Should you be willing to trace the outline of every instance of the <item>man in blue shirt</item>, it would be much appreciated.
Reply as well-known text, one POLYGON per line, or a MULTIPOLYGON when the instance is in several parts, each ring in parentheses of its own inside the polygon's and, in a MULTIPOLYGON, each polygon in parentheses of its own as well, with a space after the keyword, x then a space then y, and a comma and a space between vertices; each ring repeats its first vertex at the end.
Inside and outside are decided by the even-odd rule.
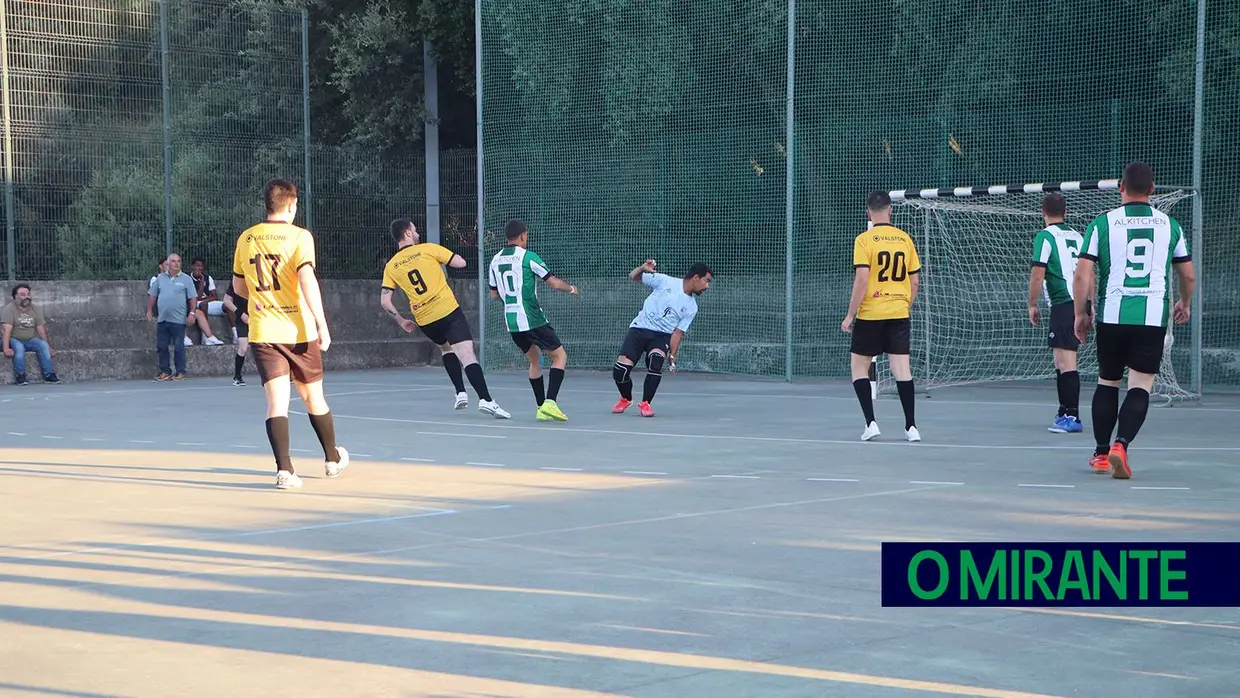
POLYGON ((640 312, 631 323, 613 370, 613 377, 621 397, 612 410, 616 414, 623 413, 632 403, 632 384, 630 373, 637 361, 645 355, 647 368, 642 401, 639 406, 642 417, 654 417, 654 412, 650 404, 660 383, 665 358, 673 372, 678 349, 697 312, 696 298, 708 289, 713 278, 711 269, 704 263, 694 264, 682 280, 655 272, 656 261, 651 259, 634 269, 629 276, 634 281, 640 281, 652 289, 640 312))
POLYGON ((157 319, 157 350, 161 372, 155 378, 159 381, 185 379, 186 361, 184 339, 187 324, 193 316, 197 294, 195 282, 190 275, 182 273, 180 256, 174 253, 167 258, 166 271, 154 278, 149 286, 146 317, 147 322, 157 319), (173 345, 176 373, 171 372, 168 343, 173 345))

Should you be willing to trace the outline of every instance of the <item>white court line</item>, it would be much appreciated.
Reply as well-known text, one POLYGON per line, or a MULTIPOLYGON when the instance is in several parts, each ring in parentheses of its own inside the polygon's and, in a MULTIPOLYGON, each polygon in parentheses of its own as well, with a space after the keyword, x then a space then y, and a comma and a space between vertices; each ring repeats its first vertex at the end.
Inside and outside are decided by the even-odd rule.
POLYGON ((960 482, 932 481, 909 481, 909 484, 924 485, 956 486, 961 486, 966 483, 960 482))
POLYGON ((402 461, 434 463, 434 459, 419 458, 411 457, 402 457, 398 459, 402 461))
POLYGON ((59 436, 43 435, 42 437, 43 439, 56 440, 61 440, 65 437, 59 436))
POLYGON ((175 445, 182 446, 191 446, 200 447, 208 445, 204 443, 190 442, 176 442, 175 445))
POLYGON ((859 482, 859 479, 847 478, 807 478, 807 481, 832 482, 859 482))
POLYGON ((87 442, 105 442, 106 440, 107 439, 99 438, 83 438, 80 440, 87 442))
POLYGON ((579 468, 553 467, 547 466, 549 467, 539 467, 540 470, 556 471, 571 472, 582 472, 583 469, 579 468))
POLYGON ((760 476, 750 475, 737 475, 719 474, 715 474, 710 476, 711 478, 730 479, 760 479, 760 476))
POLYGON ((1018 487, 1037 488, 1075 488, 1075 485, 1053 484, 1044 484, 1022 483, 1017 485, 1018 487))
MULTIPOLYGON (((339 397, 357 395, 368 395, 381 393, 408 392, 425 392, 442 389, 433 387, 426 386, 426 387, 393 388, 376 390, 366 390, 324 394, 325 398, 339 397)), ((299 396, 292 397, 299 399, 299 396)))
POLYGON ((474 466, 491 467, 507 467, 503 464, 484 462, 467 462, 466 465, 474 466))
POLYGON ((253 449, 258 447, 251 445, 243 445, 235 444, 228 447, 230 448, 253 449))
MULTIPOLYGON (((1081 446, 1059 445, 992 445, 920 442, 910 443, 903 441, 870 441, 821 439, 789 437, 771 437, 725 434, 706 434, 653 432, 575 427, 544 427, 517 425, 483 424, 339 414, 333 412, 334 418, 382 422, 471 428, 558 432, 704 440, 725 440, 773 443, 792 443, 838 445, 854 445, 863 447, 884 446, 914 448, 932 448, 978 450, 1021 450, 1044 451, 1052 450, 1081 451, 1081 446)), ((1240 452, 1240 447, 1143 446, 1142 451, 1211 452, 1240 452)), ((507 438, 494 436, 443 432, 419 432, 420 435, 443 436, 472 436, 476 438, 507 438)), ((299 415, 306 413, 289 411, 299 415)))
POLYGON ((1173 487, 1169 486, 1165 487, 1151 486, 1132 486, 1131 489, 1140 490, 1177 490, 1181 491, 1191 489, 1188 487, 1173 487))
POLYGON ((25 433, 15 432, 10 432, 7 434, 15 436, 26 436, 29 434, 25 433))
POLYGON ((312 453, 316 452, 311 449, 293 448, 289 448, 290 452, 297 453, 312 453))
POLYGON ((152 444, 156 442, 149 440, 148 440, 130 440, 129 443, 146 444, 152 444))
POLYGON ((669 474, 665 472, 649 471, 629 471, 625 470, 627 471, 622 471, 622 474, 638 475, 659 476, 665 476, 669 474))
POLYGON ((373 454, 365 453, 350 453, 350 457, 373 458, 373 454))

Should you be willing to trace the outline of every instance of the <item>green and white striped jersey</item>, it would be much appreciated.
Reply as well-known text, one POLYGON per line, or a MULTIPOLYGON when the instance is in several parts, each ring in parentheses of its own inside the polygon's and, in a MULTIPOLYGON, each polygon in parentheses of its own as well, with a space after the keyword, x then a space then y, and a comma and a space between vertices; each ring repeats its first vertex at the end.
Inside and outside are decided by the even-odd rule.
POLYGON ((1082 246, 1083 238, 1079 232, 1061 223, 1052 224, 1040 231, 1035 235, 1032 264, 1046 269, 1043 285, 1043 292, 1051 306, 1073 301, 1073 280, 1077 259, 1082 246))
POLYGON ((489 266, 489 287, 498 293, 504 305, 505 320, 510 333, 531 330, 549 324, 537 297, 537 283, 539 279, 545 279, 552 275, 546 264, 536 253, 515 245, 508 245, 494 256, 489 266))
POLYGON ((1098 263, 1098 280, 1100 285, 1096 315, 1099 321, 1108 324, 1167 326, 1171 303, 1171 270, 1173 262, 1185 262, 1191 259, 1181 226, 1175 219, 1144 202, 1127 204, 1095 218, 1085 230, 1082 257, 1098 263))

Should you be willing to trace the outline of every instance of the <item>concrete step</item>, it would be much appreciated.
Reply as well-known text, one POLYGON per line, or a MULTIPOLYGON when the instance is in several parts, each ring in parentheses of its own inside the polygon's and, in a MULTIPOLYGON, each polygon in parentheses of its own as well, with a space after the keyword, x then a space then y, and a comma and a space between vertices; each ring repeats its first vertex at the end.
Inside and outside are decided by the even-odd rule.
MULTIPOLYGON (((147 348, 104 348, 59 350, 53 359, 57 373, 63 382, 154 378, 158 371, 158 358, 152 340, 147 348)), ((323 358, 327 371, 420 366, 439 362, 439 353, 431 343, 423 338, 408 338, 397 340, 335 341, 323 358)), ((232 376, 235 347, 231 345, 188 347, 186 352, 187 374, 190 379, 210 376, 223 377, 232 376)), ((32 384, 42 381, 36 357, 28 353, 27 358, 28 379, 32 384)), ((0 384, 13 385, 14 377, 10 361, 6 370, 0 371, 0 384)), ((256 376, 252 357, 247 357, 244 372, 245 376, 256 376)))

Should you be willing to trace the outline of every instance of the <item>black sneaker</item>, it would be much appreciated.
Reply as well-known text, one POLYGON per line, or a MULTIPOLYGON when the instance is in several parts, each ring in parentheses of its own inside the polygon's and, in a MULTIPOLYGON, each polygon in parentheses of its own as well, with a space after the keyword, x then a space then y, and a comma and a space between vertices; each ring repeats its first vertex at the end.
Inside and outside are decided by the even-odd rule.
POLYGON ((15 384, 21 386, 25 386, 29 384, 27 377, 25 373, 21 373, 15 375, 15 384))
POLYGON ((55 373, 51 373, 44 376, 44 383, 57 384, 61 383, 61 381, 55 373))
POLYGON ((239 377, 234 377, 233 382, 233 386, 245 386, 246 384, 245 380, 241 377, 237 376, 239 377))

